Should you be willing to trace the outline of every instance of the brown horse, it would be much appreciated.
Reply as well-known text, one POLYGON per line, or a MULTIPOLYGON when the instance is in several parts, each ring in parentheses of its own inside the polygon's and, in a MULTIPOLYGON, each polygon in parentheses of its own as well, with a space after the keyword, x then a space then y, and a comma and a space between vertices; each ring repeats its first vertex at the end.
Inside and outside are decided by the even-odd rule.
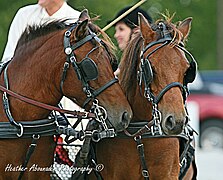
POLYGON ((192 17, 181 22, 178 27, 171 23, 170 19, 166 21, 159 21, 151 26, 142 15, 139 15, 140 25, 140 30, 134 34, 127 48, 124 53, 120 66, 120 74, 119 79, 122 87, 133 110, 133 118, 128 128, 123 133, 119 133, 117 138, 100 141, 96 146, 96 155, 98 164, 103 164, 104 168, 101 172, 101 176, 107 180, 134 180, 139 179, 162 180, 178 180, 180 172, 180 138, 176 136, 183 131, 188 120, 187 114, 185 110, 186 88, 186 84, 194 80, 196 72, 196 63, 194 59, 190 62, 186 58, 186 54, 193 58, 183 46, 183 41, 185 41, 190 31, 192 17))
MULTIPOLYGON (((50 113, 50 110, 33 105, 16 98, 9 92, 11 92, 29 100, 33 100, 53 106, 57 106, 63 96, 67 97, 82 107, 86 98, 95 99, 97 95, 97 105, 103 106, 109 120, 113 127, 118 131, 122 130, 128 126, 132 113, 130 106, 120 86, 114 78, 111 62, 115 59, 108 39, 101 40, 97 37, 96 33, 102 33, 106 39, 106 34, 103 34, 97 26, 91 23, 86 9, 81 14, 78 22, 68 27, 64 21, 50 23, 42 27, 30 27, 22 36, 17 46, 13 60, 9 62, 1 76, 0 84, 2 89, 7 89, 12 91, 1 92, 5 98, 0 98, 0 152, 0 159, 1 163, 0 168, 0 180, 11 179, 18 179, 22 171, 25 171, 21 179, 50 179, 50 171, 52 168, 55 144, 52 134, 48 136, 50 128, 46 129, 40 120, 44 119, 50 127, 56 123, 47 119, 50 113), (27 156, 29 147, 36 146, 35 150, 29 160, 27 166, 23 166, 27 156), (28 126, 32 126, 32 131, 28 133, 28 126), (39 134, 40 130, 43 135, 39 134)), ((92 103, 87 99, 86 107, 89 109, 92 103)))

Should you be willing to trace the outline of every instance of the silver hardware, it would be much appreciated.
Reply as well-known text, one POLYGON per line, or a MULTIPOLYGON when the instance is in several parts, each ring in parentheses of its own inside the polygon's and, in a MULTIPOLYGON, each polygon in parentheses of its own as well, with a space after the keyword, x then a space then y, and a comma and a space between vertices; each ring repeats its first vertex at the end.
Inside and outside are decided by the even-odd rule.
POLYGON ((179 164, 181 168, 185 163, 186 165, 187 159, 185 157, 184 157, 180 163, 179 164))
POLYGON ((105 122, 107 118, 107 113, 106 109, 98 104, 98 100, 96 98, 93 102, 93 104, 92 111, 93 109, 95 116, 96 114, 95 120, 102 124, 102 127, 105 129, 103 130, 108 130, 108 128, 106 122, 105 122))
POLYGON ((72 52, 72 51, 71 47, 67 47, 66 49, 65 47, 65 53, 66 55, 70 55, 72 52))
POLYGON ((66 38, 67 37, 70 37, 71 33, 71 31, 67 30, 65 33, 66 38))
POLYGON ((37 140, 40 139, 40 135, 38 134, 33 134, 32 138, 37 140))
POLYGON ((148 178, 149 176, 149 174, 147 170, 142 170, 142 173, 143 177, 148 178))
POLYGON ((17 124, 20 126, 20 133, 15 134, 19 137, 21 137, 23 135, 24 131, 23 125, 21 123, 17 124))

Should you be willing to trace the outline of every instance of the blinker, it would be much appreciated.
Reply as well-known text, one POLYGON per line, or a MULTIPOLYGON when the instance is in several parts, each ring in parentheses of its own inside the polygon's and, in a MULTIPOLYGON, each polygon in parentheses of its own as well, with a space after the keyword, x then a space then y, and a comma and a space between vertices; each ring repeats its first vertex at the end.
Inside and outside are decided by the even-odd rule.
POLYGON ((91 80, 94 80, 98 78, 98 70, 97 66, 94 61, 89 58, 90 57, 85 57, 82 61, 78 63, 78 67, 79 67, 83 76, 82 76, 85 81, 87 82, 91 80))
POLYGON ((151 65, 148 59, 146 59, 142 61, 144 62, 142 63, 141 64, 141 68, 143 73, 142 76, 143 74, 143 79, 147 86, 148 87, 152 81, 153 79, 153 74, 152 70, 151 65))

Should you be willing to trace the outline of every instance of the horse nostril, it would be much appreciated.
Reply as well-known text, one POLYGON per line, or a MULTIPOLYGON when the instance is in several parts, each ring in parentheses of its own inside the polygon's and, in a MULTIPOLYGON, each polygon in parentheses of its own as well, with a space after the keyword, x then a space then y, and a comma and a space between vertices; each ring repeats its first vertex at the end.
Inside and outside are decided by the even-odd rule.
POLYGON ((174 129, 175 125, 176 125, 174 117, 171 115, 170 115, 166 118, 165 125, 168 130, 170 130, 174 129))
POLYGON ((131 119, 132 118, 130 114, 126 112, 124 112, 122 118, 122 126, 125 128, 127 128, 131 119))

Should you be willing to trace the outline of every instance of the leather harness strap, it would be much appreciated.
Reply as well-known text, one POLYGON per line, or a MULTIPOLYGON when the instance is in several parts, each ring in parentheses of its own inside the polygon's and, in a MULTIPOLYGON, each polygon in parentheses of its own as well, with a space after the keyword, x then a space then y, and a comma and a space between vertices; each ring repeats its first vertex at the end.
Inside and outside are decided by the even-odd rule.
MULTIPOLYGON (((31 157, 34 151, 37 146, 37 141, 39 140, 40 136, 40 135, 35 136, 34 134, 32 140, 32 141, 30 145, 26 154, 25 160, 22 166, 24 169, 27 168, 27 163, 28 165, 29 160, 31 157)), ((19 180, 21 180, 23 175, 25 172, 26 171, 21 171, 19 176, 18 179, 19 180)))
POLYGON ((149 173, 145 157, 144 148, 144 146, 141 139, 141 136, 138 136, 133 139, 135 140, 137 144, 137 148, 139 155, 142 168, 142 176, 143 176, 145 180, 149 180, 149 173))
POLYGON ((16 93, 12 91, 7 89, 1 85, 0 86, 0 91, 4 92, 24 102, 26 102, 28 103, 36 106, 39 107, 52 111, 57 111, 61 113, 71 114, 75 116, 76 117, 82 116, 82 118, 95 118, 95 114, 94 113, 86 112, 73 111, 69 110, 61 109, 57 107, 53 106, 40 102, 34 100, 23 96, 16 93))

